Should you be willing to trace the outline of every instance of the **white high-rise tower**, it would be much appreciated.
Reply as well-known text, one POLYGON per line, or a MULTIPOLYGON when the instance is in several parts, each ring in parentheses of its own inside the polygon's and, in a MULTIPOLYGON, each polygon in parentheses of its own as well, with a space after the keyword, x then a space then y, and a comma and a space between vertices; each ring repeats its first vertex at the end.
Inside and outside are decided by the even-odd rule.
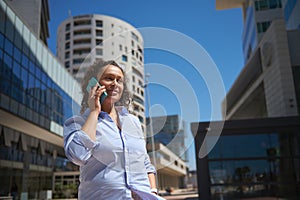
POLYGON ((58 58, 69 72, 79 81, 83 78, 84 73, 83 69, 94 63, 97 59, 114 60, 121 66, 126 69, 126 74, 128 78, 128 90, 132 93, 133 99, 133 112, 140 120, 144 129, 145 129, 144 91, 144 68, 143 45, 143 38, 136 28, 126 22, 116 18, 108 16, 95 14, 91 14, 89 15, 81 15, 71 17, 62 22, 58 28, 57 35, 57 54, 58 58))

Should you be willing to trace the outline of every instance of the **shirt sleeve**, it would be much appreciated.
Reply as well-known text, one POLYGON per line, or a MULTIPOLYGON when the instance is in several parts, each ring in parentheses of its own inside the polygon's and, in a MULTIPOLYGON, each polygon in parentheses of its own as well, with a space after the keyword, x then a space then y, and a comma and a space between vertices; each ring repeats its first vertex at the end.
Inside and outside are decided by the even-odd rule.
POLYGON ((81 130, 81 128, 85 121, 82 117, 78 116, 73 116, 75 117, 70 118, 65 122, 64 127, 64 147, 65 153, 68 159, 74 163, 80 166, 85 164, 90 157, 91 157, 93 148, 96 146, 96 143, 92 141, 89 137, 85 132, 81 130))
MULTIPOLYGON (((148 154, 146 153, 145 158, 144 164, 146 168, 147 173, 152 173, 156 174, 156 170, 154 166, 152 164, 148 154)), ((143 135, 143 133, 140 122, 137 117, 133 116, 132 117, 134 120, 135 125, 136 125, 141 133, 139 134, 143 135)), ((145 150, 146 152, 147 152, 147 150, 145 150)), ((146 149, 146 146, 145 147, 146 149)))
POLYGON ((156 174, 156 170, 154 166, 152 165, 148 154, 145 156, 145 161, 144 162, 146 169, 147 173, 152 173, 156 174))

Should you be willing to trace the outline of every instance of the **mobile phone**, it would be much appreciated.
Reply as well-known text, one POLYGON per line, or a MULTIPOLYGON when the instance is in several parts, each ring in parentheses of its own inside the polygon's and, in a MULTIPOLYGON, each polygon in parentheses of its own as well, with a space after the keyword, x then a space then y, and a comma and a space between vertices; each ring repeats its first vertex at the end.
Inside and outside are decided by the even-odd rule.
MULTIPOLYGON (((91 88, 97 85, 100 87, 101 86, 95 77, 92 77, 89 81, 88 85, 87 85, 86 89, 88 93, 90 92, 91 88)), ((100 97, 100 104, 102 104, 104 100, 107 96, 107 93, 105 92, 104 91, 100 97)))

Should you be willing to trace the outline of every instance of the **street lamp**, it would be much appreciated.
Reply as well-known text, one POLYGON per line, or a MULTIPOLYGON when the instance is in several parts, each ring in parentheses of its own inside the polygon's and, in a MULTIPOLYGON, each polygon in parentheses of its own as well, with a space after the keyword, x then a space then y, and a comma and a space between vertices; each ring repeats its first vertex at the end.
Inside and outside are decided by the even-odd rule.
MULTIPOLYGON (((145 82, 144 87, 146 91, 147 99, 147 107, 149 118, 149 131, 151 138, 151 143, 153 162, 154 167, 156 168, 156 161, 155 146, 153 130, 152 124, 152 120, 150 116, 150 98, 148 86, 149 82, 148 84, 148 79, 150 76, 150 75, 148 72, 145 76, 145 82)), ((157 179, 156 180, 157 182, 157 179)))

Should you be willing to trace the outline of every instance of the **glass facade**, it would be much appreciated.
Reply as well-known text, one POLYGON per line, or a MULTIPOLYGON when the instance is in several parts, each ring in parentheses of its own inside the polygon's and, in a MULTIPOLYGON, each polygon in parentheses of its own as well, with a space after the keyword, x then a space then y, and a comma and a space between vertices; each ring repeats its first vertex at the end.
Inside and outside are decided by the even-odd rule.
MULTIPOLYGON (((245 64, 247 62, 250 57, 257 46, 258 43, 260 39, 260 34, 264 33, 267 30, 271 23, 271 21, 257 21, 262 17, 260 17, 263 12, 264 14, 262 15, 266 15, 266 19, 270 20, 274 20, 269 18, 272 14, 268 15, 265 14, 271 10, 280 9, 282 9, 282 4, 281 0, 255 0, 246 7, 245 16, 244 27, 242 39, 243 45, 243 51, 245 64)), ((278 18, 280 17, 279 15, 278 18)))
POLYGON ((294 9, 297 3, 297 0, 287 0, 287 2, 284 8, 284 12, 285 20, 288 21, 289 21, 289 19, 292 13, 293 13, 293 9, 294 9))
MULTIPOLYGON (((49 130, 51 121, 62 126, 65 120, 72 115, 74 111, 78 111, 79 107, 78 103, 74 102, 70 95, 59 86, 47 73, 43 68, 54 68, 57 62, 41 43, 22 23, 11 11, 7 6, 6 10, 4 6, 1 7, 0 44, 0 87, 1 91, 0 102, 0 107, 40 126, 49 130)), ((53 71, 54 75, 61 76, 57 73, 53 71)))
POLYGON ((299 17, 300 9, 300 2, 297 0, 285 0, 284 9, 284 15, 286 23, 287 30, 289 30, 300 29, 300 15, 299 17))
POLYGON ((245 62, 249 61, 248 60, 248 59, 252 53, 252 51, 256 48, 257 42, 257 38, 255 22, 254 15, 254 10, 252 6, 248 6, 250 7, 247 7, 245 24, 244 26, 242 43, 243 47, 244 57, 245 62))
POLYGON ((73 171, 77 169, 72 163, 65 158, 64 151, 62 147, 44 142, 36 138, 28 136, 24 133, 14 130, 4 126, 0 126, 0 179, 2 180, 0 183, 0 197, 7 196, 10 194, 18 199, 21 195, 21 193, 26 193, 29 199, 41 199, 39 195, 40 191, 52 190, 52 176, 54 171, 73 171))
MULTIPOLYGON (((61 132, 64 121, 71 116, 78 113, 80 109, 79 102, 81 100, 80 95, 74 97, 73 90, 80 87, 76 82, 61 65, 43 43, 32 33, 15 13, 8 7, 4 1, 0 1, 0 112, 6 115, 12 116, 11 119, 22 122, 21 127, 23 131, 14 129, 13 125, 7 126, 6 120, 2 115, 0 122, 0 198, 10 195, 17 199, 44 199, 43 192, 48 190, 52 190, 52 180, 53 172, 60 171, 73 171, 78 169, 66 159, 62 144, 55 144, 46 137, 58 138, 62 141, 61 132), (33 136, 39 136, 39 138, 33 136)), ((10 124, 16 123, 13 120, 10 124)))
MULTIPOLYGON (((267 197, 289 199, 299 199, 300 195, 300 152, 299 148, 300 144, 300 119, 296 117, 288 118, 275 118, 247 120, 225 121, 224 127, 220 137, 207 157, 203 159, 197 158, 198 182, 200 199, 204 194, 208 195, 203 199, 231 199, 258 198, 267 197)), ((206 127, 210 126, 207 122, 199 123, 198 133, 194 141, 197 141, 196 148, 196 152, 199 152, 200 146, 206 133, 206 127)))
POLYGON ((282 5, 281 0, 258 0, 256 1, 255 2, 255 7, 256 11, 265 10, 280 8, 282 8, 282 5))

